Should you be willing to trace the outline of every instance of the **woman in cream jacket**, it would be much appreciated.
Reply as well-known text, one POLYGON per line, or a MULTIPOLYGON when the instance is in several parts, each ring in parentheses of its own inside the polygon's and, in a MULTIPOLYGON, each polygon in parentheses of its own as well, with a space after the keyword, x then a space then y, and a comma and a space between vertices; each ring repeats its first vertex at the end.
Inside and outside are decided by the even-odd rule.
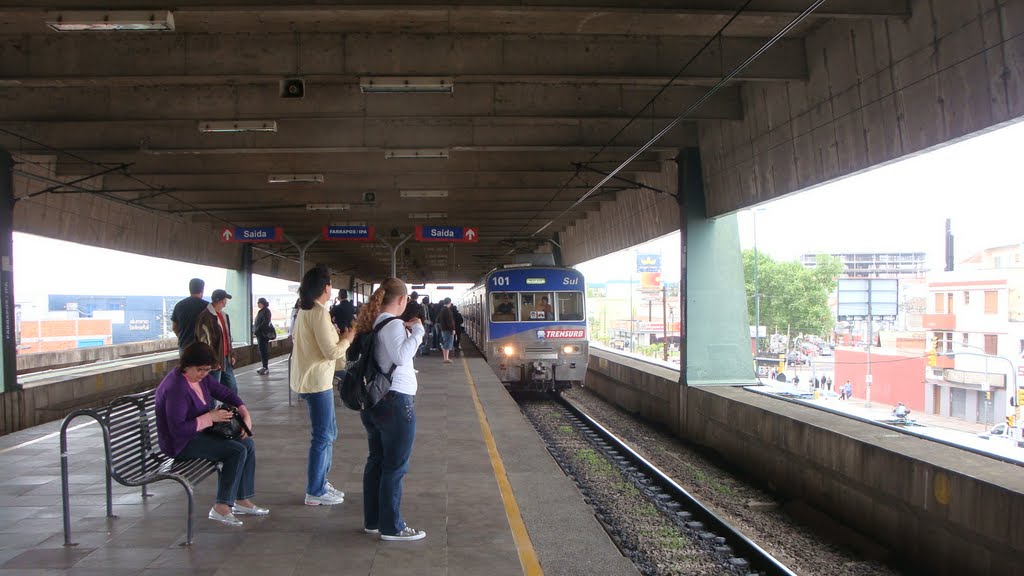
POLYGON ((305 505, 335 505, 343 502, 344 493, 334 488, 326 478, 332 463, 333 443, 337 435, 333 383, 336 360, 344 357, 354 335, 352 329, 340 334, 332 323, 327 305, 331 295, 330 273, 325 267, 317 266, 304 275, 299 288, 300 306, 292 332, 293 344, 290 374, 290 386, 307 405, 311 426, 311 441, 309 451, 305 505))

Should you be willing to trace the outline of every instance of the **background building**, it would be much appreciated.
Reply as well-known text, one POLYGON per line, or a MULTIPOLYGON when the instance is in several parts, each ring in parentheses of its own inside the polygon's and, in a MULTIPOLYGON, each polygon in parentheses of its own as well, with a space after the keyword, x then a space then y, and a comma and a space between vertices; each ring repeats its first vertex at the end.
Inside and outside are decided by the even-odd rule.
MULTIPOLYGON (((895 278, 922 277, 927 271, 925 252, 856 252, 854 253, 835 253, 829 254, 840 260, 843 266, 843 277, 852 278, 895 278)), ((805 254, 800 256, 800 261, 805 267, 812 268, 816 266, 816 254, 805 254)))
POLYGON ((926 372, 926 408, 931 412, 983 423, 1001 422, 1012 410, 1009 401, 1015 384, 1024 371, 1024 266, 1020 244, 985 250, 962 262, 955 271, 932 274, 929 278, 927 308, 923 326, 928 332, 929 346, 935 348, 937 355, 926 372))

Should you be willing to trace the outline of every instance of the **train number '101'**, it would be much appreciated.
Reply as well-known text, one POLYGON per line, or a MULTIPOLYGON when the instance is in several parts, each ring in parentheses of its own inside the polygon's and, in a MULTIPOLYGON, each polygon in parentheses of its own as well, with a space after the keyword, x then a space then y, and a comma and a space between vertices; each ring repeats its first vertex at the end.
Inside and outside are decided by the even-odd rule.
POLYGON ((505 276, 493 276, 492 279, 492 284, 499 287, 506 286, 510 286, 510 281, 509 277, 505 276))

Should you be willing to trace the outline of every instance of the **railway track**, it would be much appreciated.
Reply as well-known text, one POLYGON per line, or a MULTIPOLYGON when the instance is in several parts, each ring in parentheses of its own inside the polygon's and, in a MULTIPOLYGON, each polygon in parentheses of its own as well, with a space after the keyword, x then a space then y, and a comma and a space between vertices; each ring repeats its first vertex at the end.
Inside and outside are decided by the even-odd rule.
MULTIPOLYGON (((579 408, 561 396, 553 395, 549 403, 562 413, 561 418, 591 446, 594 455, 598 454, 621 475, 622 480, 614 480, 615 484, 630 482, 635 488, 635 493, 640 494, 666 519, 680 531, 680 536, 688 550, 700 550, 706 558, 701 561, 701 573, 724 573, 742 575, 774 576, 778 575, 795 576, 792 571, 706 507, 679 485, 579 408)), ((622 543, 623 538, 612 535, 624 553, 637 561, 637 556, 644 556, 638 564, 642 572, 651 574, 688 572, 675 572, 686 565, 659 569, 655 565, 658 561, 646 557, 659 558, 659 552, 641 554, 622 543)), ((552 455, 565 468, 572 457, 553 445, 559 442, 545 438, 552 455)), ((617 522, 608 516, 609 512, 599 510, 598 517, 607 527, 617 522)), ((524 408, 524 412, 545 436, 535 416, 524 408)), ((558 424, 557 428, 562 435, 568 434, 565 424, 558 424)), ((588 459, 592 461, 595 456, 588 454, 588 459)), ((600 510, 601 505, 594 503, 600 510)))

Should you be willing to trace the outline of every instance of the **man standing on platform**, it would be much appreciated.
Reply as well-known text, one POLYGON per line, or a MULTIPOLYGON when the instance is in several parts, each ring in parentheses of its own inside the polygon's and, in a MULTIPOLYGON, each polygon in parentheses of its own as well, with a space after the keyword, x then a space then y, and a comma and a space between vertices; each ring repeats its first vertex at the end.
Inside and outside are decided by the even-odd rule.
POLYGON ((198 278, 192 278, 189 283, 189 290, 190 296, 181 300, 174 306, 171 317, 173 330, 177 337, 179 350, 183 349, 195 341, 195 333, 196 321, 199 315, 209 304, 203 297, 206 282, 198 278))
POLYGON ((238 388, 233 371, 233 367, 235 360, 231 343, 230 321, 228 316, 223 310, 227 302, 232 296, 222 289, 217 289, 212 293, 211 302, 206 309, 200 312, 196 321, 195 333, 197 341, 203 342, 211 346, 221 360, 221 365, 219 369, 211 371, 209 374, 236 393, 238 388))

